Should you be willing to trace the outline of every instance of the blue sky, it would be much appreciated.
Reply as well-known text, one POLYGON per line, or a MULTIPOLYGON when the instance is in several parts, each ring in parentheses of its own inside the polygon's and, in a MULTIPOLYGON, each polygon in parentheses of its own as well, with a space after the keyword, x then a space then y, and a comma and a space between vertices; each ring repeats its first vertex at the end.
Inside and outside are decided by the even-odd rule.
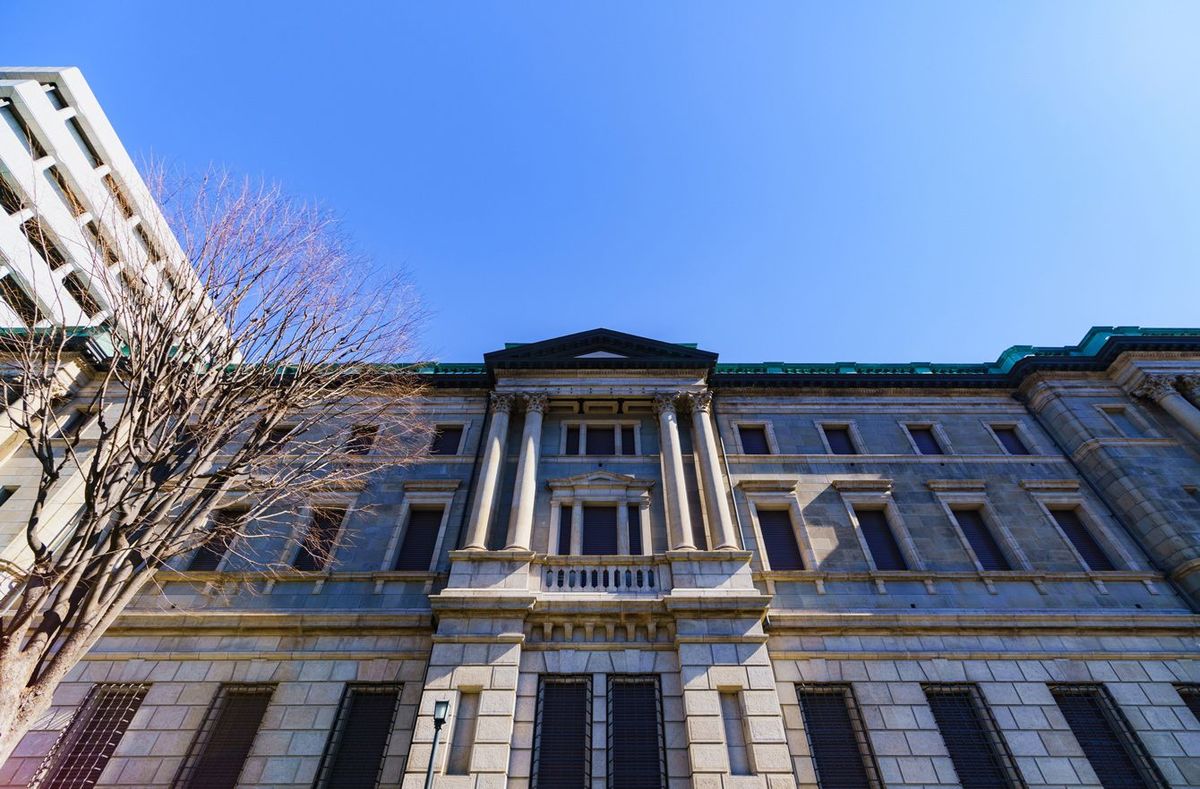
POLYGON ((58 1, 50 18, 41 2, 10 0, 4 11, 4 59, 15 65, 81 66, 129 150, 200 170, 212 162, 276 180, 339 211, 358 243, 382 265, 407 268, 432 314, 421 341, 429 357, 470 362, 507 341, 530 341, 599 326, 715 349, 724 361, 983 361, 1012 344, 1074 344, 1091 324, 1200 325, 1200 3, 1058 2, 461 3, 58 1))

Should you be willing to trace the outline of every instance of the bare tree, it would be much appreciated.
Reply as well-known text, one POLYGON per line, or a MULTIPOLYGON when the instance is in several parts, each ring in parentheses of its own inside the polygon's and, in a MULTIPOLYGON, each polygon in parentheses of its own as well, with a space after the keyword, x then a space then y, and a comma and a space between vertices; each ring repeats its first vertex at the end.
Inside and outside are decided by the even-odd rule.
POLYGON ((163 175, 160 169, 151 181, 180 247, 167 249, 165 231, 112 239, 96 234, 88 291, 105 295, 110 315, 101 328, 71 329, 59 325, 3 333, 0 355, 11 366, 9 419, 41 470, 24 533, 28 551, 0 620, 0 764, 50 702, 54 688, 168 561, 210 542, 265 534, 261 522, 292 517, 306 502, 326 491, 353 489, 381 466, 408 463, 425 449, 428 429, 413 410, 421 394, 417 376, 391 363, 409 351, 418 314, 403 280, 375 273, 351 250, 334 217, 285 197, 278 189, 213 175, 193 182, 163 175), (49 517, 48 503, 72 484, 83 504, 67 522, 49 517), (211 518, 218 507, 237 516, 211 518))

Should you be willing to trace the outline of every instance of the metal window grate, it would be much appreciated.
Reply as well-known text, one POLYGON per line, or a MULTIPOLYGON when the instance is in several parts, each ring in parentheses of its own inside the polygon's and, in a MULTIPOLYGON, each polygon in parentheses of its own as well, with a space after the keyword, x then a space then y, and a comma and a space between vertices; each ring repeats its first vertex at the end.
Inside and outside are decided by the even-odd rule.
POLYGON ((534 742, 532 788, 537 789, 584 789, 591 785, 591 689, 589 676, 556 675, 540 677, 537 705, 535 738, 534 742))
POLYGON ((89 789, 95 785, 143 700, 149 687, 149 684, 100 684, 92 687, 69 725, 52 748, 39 770, 39 775, 31 785, 44 789, 89 789))
POLYGON ((954 518, 983 569, 990 571, 1002 571, 1011 570, 1010 564, 984 519, 982 511, 978 509, 955 509, 953 512, 954 518))
POLYGON ((1189 685, 1177 685, 1176 689, 1184 703, 1196 718, 1200 722, 1200 685, 1191 684, 1189 685))
POLYGON ((881 510, 862 510, 856 509, 855 513, 876 569, 885 571, 908 570, 907 563, 889 524, 885 512, 881 510))
POLYGON ((176 780, 173 785, 185 789, 236 789, 238 778, 249 754, 275 688, 274 684, 224 684, 219 689, 176 780))
POLYGON ((785 510, 758 510, 757 514, 765 551, 772 571, 801 570, 805 569, 789 511, 785 510))
POLYGON ((622 675, 608 675, 608 771, 607 784, 610 789, 663 789, 666 784, 663 728, 658 679, 654 676, 622 675))
POLYGON ((815 684, 803 683, 796 686, 804 722, 805 732, 820 789, 882 789, 866 730, 850 685, 841 684, 815 684))
POLYGON ((311 571, 324 570, 329 562, 346 510, 338 508, 319 508, 312 511, 311 522, 301 547, 293 562, 293 568, 303 571, 311 571))
POLYGON ((1057 509, 1051 511, 1052 516, 1068 539, 1082 558, 1088 569, 1095 571, 1111 571, 1117 569, 1114 565, 1081 518, 1076 509, 1057 509))
POLYGON ((400 571, 429 571, 432 564, 433 554, 440 531, 443 517, 443 508, 410 510, 407 526, 394 569, 400 571))
POLYGON ((317 785, 321 789, 374 789, 377 784, 391 736, 401 690, 399 684, 348 684, 343 694, 336 721, 318 772, 319 778, 317 785))
POLYGON ((1167 785, 1133 733, 1124 717, 1101 685, 1051 685, 1050 689, 1055 701, 1104 789, 1148 789, 1167 785))
POLYGON ((1002 738, 977 689, 971 685, 923 685, 928 703, 951 758, 963 789, 1017 789, 1024 785, 1002 738))

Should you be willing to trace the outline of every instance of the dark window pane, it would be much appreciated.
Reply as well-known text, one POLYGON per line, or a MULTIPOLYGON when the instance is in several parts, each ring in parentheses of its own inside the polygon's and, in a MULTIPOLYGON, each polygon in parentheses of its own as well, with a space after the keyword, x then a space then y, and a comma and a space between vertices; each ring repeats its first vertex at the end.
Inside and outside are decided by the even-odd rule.
POLYGON ((21 229, 28 241, 38 252, 51 269, 55 270, 66 263, 66 259, 55 242, 44 229, 36 218, 30 218, 21 224, 21 229))
POLYGON ((27 326, 32 326, 42 319, 40 311, 36 304, 23 287, 16 280, 11 274, 0 278, 0 296, 5 302, 19 317, 27 326))
POLYGON ((372 789, 376 787, 391 733, 400 690, 397 685, 352 685, 347 687, 322 768, 319 786, 323 789, 372 789))
POLYGON ((533 786, 538 789, 585 789, 590 786, 591 743, 591 704, 589 683, 587 677, 559 676, 554 677, 542 676, 539 688, 537 726, 534 747, 534 765, 533 786))
POLYGON ((850 430, 846 427, 825 427, 823 429, 831 451, 833 454, 844 455, 853 455, 858 453, 851 439, 850 430))
POLYGON ((841 685, 799 685, 797 690, 810 751, 820 789, 876 789, 879 785, 868 741, 849 687, 841 685))
POLYGON ((90 418, 90 412, 80 409, 74 409, 60 424, 58 438, 75 439, 86 425, 90 418))
POLYGON ((614 555, 618 553, 617 514, 617 507, 601 506, 584 506, 583 540, 582 551, 584 555, 614 555))
POLYGON ((437 426, 431 448, 431 455, 458 455, 463 430, 462 426, 437 426))
POLYGON ((22 199, 10 182, 7 174, 0 172, 0 205, 6 213, 13 214, 22 209, 23 203, 22 199))
POLYGON ((18 489, 18 486, 5 486, 0 488, 0 506, 7 502, 15 493, 18 489))
POLYGON ((783 510, 759 510, 757 513, 765 551, 772 571, 805 570, 789 511, 783 510))
POLYGON ((1130 789, 1158 787, 1166 785, 1130 730, 1126 721, 1101 687, 1084 685, 1050 687, 1053 697, 1104 789, 1130 789))
POLYGON ((294 569, 305 571, 323 570, 327 565, 346 511, 342 509, 321 508, 313 510, 311 522, 306 536, 293 564, 294 569))
POLYGON ((367 455, 373 445, 379 429, 377 425, 355 425, 351 427, 350 437, 345 450, 350 454, 361 455, 367 455))
POLYGON ((1030 454, 1028 449, 1021 440, 1015 428, 1011 427, 994 427, 993 431, 1008 454, 1013 455, 1022 456, 1030 454))
POLYGON ((633 426, 623 426, 621 429, 622 455, 634 455, 636 452, 635 430, 633 426))
POLYGON ((642 538, 640 507, 637 505, 627 505, 627 511, 629 531, 629 550, 631 555, 642 555, 644 550, 642 538))
POLYGON ((1116 568, 1080 517, 1077 510, 1073 509, 1051 510, 1055 520, 1082 558, 1088 569, 1095 571, 1112 571, 1116 568))
POLYGON ((580 454, 580 428, 577 426, 570 426, 566 428, 565 447, 565 454, 570 455, 576 455, 580 454))
POLYGON ((963 686, 925 686, 925 692, 929 706, 946 746, 963 789, 1006 789, 1019 786, 1011 761, 975 689, 963 686))
POLYGON ((101 311, 101 307, 92 294, 88 286, 76 271, 65 276, 61 283, 86 316, 92 317, 101 311))
POLYGON ((430 571, 433 558, 433 553, 440 531, 443 514, 443 509, 421 510, 410 510, 407 527, 394 568, 399 571, 430 571))
POLYGON ((609 761, 608 786, 614 789, 662 789, 665 785, 662 725, 659 707, 657 679, 653 677, 625 677, 618 675, 609 675, 609 719, 608 723, 609 761))
POLYGON ((586 433, 586 455, 616 455, 615 434, 615 428, 611 426, 588 426, 586 433))
POLYGON ((984 570, 1010 570, 1011 566, 986 523, 982 512, 977 509, 962 509, 953 511, 955 519, 984 570))
POLYGON ((908 430, 920 454, 925 455, 940 455, 945 454, 937 440, 932 428, 924 427, 909 427, 908 430))
POLYGON ((101 684, 93 687, 48 758, 49 768, 43 781, 37 785, 47 789, 89 789, 95 785, 138 709, 149 687, 143 684, 101 684))
POLYGON ((568 505, 561 508, 560 515, 559 529, 558 550, 558 555, 569 555, 571 552, 571 544, 573 527, 574 511, 572 506, 568 505))
POLYGON ((212 518, 213 537, 198 549, 187 569, 191 571, 215 571, 228 550, 235 536, 234 529, 238 521, 246 515, 243 510, 227 509, 214 511, 212 518))
POLYGON ((236 789, 238 779, 251 749, 274 690, 274 686, 247 686, 225 685, 220 688, 177 784, 187 789, 236 789))
POLYGON ((765 455, 770 453, 765 428, 757 426, 738 426, 742 449, 744 454, 765 455))
POLYGON ((891 529, 883 510, 856 510, 857 519, 877 570, 908 570, 907 563, 891 529))

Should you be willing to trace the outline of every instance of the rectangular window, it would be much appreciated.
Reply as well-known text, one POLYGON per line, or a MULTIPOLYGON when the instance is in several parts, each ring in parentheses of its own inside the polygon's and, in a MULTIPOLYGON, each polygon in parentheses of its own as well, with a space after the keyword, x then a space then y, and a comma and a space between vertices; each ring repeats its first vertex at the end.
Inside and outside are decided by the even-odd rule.
POLYGON ((1177 685, 1176 689, 1181 698, 1196 719, 1200 722, 1200 685, 1192 684, 1187 685, 1177 685))
POLYGON ((85 227, 96 249, 103 257, 106 263, 110 264, 118 262, 118 256, 112 245, 104 235, 95 221, 89 221, 85 227))
POLYGON ((77 217, 85 213, 85 208, 76 194, 56 167, 52 166, 45 170, 45 175, 53 190, 57 193, 72 215, 77 217))
POLYGON ((212 515, 212 536, 197 550, 188 566, 188 571, 215 571, 227 553, 236 535, 236 530, 247 513, 245 509, 238 507, 229 507, 215 510, 212 515))
POLYGON ((801 570, 805 569, 801 552, 796 537, 789 510, 756 510, 765 550, 771 570, 776 571, 801 570))
POLYGON ((24 148, 35 160, 47 156, 46 151, 23 118, 10 101, 9 103, 0 106, 0 114, 17 137, 24 148))
POLYGON ((857 454, 857 450, 853 442, 849 426, 823 426, 821 427, 832 454, 843 455, 852 455, 857 454))
POLYGON ((558 539, 558 555, 569 555, 571 552, 571 546, 572 534, 574 526, 574 508, 569 505, 560 508, 560 515, 558 539))
POLYGON ((31 327, 42 320, 41 312, 37 305, 11 273, 0 279, 0 296, 13 312, 17 314, 27 327, 31 327))
POLYGON ((91 417, 91 412, 82 408, 75 408, 67 416, 65 420, 60 423, 57 438, 71 440, 76 439, 86 426, 91 417))
POLYGON ((663 729, 657 676, 608 675, 608 788, 613 789, 663 789, 666 785, 663 729))
POLYGON ((141 704, 149 687, 145 684, 100 684, 92 687, 84 701, 47 758, 45 776, 37 785, 46 789, 89 789, 95 785, 141 704))
POLYGON ((932 427, 926 426, 906 426, 907 431, 911 437, 914 444, 921 455, 943 455, 944 451, 939 443, 932 427))
POLYGON ((1004 571, 1013 569, 985 521, 982 509, 973 508, 953 509, 954 518, 983 569, 990 571, 1004 571))
POLYGON ((18 486, 5 486, 0 488, 0 506, 2 506, 16 493, 19 488, 18 486))
POLYGON ((753 775, 747 742, 741 698, 739 691, 722 691, 719 695, 731 775, 753 775))
POLYGON ((577 426, 568 426, 566 429, 565 442, 565 454, 570 455, 576 455, 580 454, 580 428, 577 426))
POLYGON ((398 571, 413 571, 424 572, 430 570, 433 559, 433 553, 439 537, 444 509, 416 509, 410 510, 404 536, 394 568, 398 571))
POLYGON ((393 684, 348 684, 343 694, 337 717, 323 756, 317 784, 322 789, 344 789, 360 787, 371 789, 377 785, 391 735, 402 686, 393 684))
MULTIPOLYGON (((122 214, 125 218, 129 218, 133 216, 133 209, 112 174, 108 173, 103 177, 103 181, 120 209, 122 214)), ((141 237, 145 238, 145 232, 139 224, 135 229, 141 237)))
POLYGON ((835 684, 799 684, 797 689, 807 741, 820 789, 880 789, 881 785, 866 731, 861 719, 856 701, 849 685, 835 684))
POLYGON ((1021 439, 1015 427, 1009 426, 992 426, 992 430, 998 440, 1004 449, 1009 455, 1020 456, 1024 456, 1031 454, 1021 439))
POLYGON ((86 135, 82 126, 79 122, 77 117, 73 117, 67 120, 68 129, 83 154, 91 163, 94 168, 99 166, 103 163, 98 153, 86 135))
POLYGON ((641 518, 641 508, 637 505, 627 505, 627 517, 629 532, 629 551, 631 555, 641 555, 645 552, 642 539, 641 518))
POLYGON ((332 552, 347 510, 339 508, 317 508, 312 511, 310 524, 306 535, 292 565, 294 569, 304 571, 315 571, 324 570, 332 557, 332 552))
POLYGON ((1165 787, 1165 782, 1105 689, 1099 685, 1052 685, 1050 689, 1053 697, 1104 789, 1119 789, 1165 787))
POLYGON ((588 789, 591 784, 591 708, 590 679, 585 676, 557 675, 543 675, 539 681, 533 761, 534 771, 532 786, 536 789, 588 789))
POLYGON ((275 685, 262 685, 222 684, 218 691, 174 785, 186 789, 236 789, 237 783, 275 689, 275 685))
POLYGON ((856 509, 855 514, 872 559, 877 570, 891 571, 908 570, 908 565, 888 521, 885 511, 881 509, 856 509))
POLYGON ((762 455, 771 454, 765 427, 759 426, 739 425, 738 430, 743 454, 762 455))
POLYGON ((608 456, 617 455, 635 455, 637 450, 636 433, 634 425, 591 424, 583 425, 564 425, 563 444, 563 452, 567 455, 608 456))
POLYGON ((0 205, 8 215, 15 214, 23 208, 23 201, 16 189, 11 184, 7 173, 0 171, 0 205))
POLYGON ((616 506, 584 506, 582 549, 583 555, 614 555, 618 554, 617 511, 616 506))
POLYGON ((635 431, 634 427, 629 425, 620 427, 621 441, 621 454, 631 456, 636 454, 636 444, 635 431))
POLYGON ((86 316, 93 317, 101 311, 101 307, 78 272, 71 272, 61 281, 64 287, 86 316))
POLYGON ((1122 407, 1109 407, 1103 409, 1104 413, 1123 437, 1134 438, 1141 437, 1142 432, 1135 423, 1128 413, 1126 408, 1122 407))
POLYGON ((56 270, 66 263, 66 258, 54 240, 42 226, 37 218, 31 218, 22 223, 21 229, 30 245, 36 250, 52 270, 56 270))
POLYGON ((461 425, 440 425, 436 427, 430 451, 434 455, 458 455, 463 429, 461 425))
POLYGON ((476 729, 480 699, 481 695, 479 691, 460 691, 458 705, 452 726, 452 734, 447 762, 447 775, 467 775, 470 771, 470 764, 476 729))
POLYGON ((285 443, 294 437, 293 432, 296 428, 292 425, 282 425, 270 429, 264 447, 265 451, 272 453, 277 453, 282 451, 285 443))
POLYGON ((1082 558, 1087 568, 1093 571, 1112 571, 1116 568, 1080 516, 1077 508, 1069 509, 1052 509, 1051 513, 1055 521, 1082 558))
POLYGON ((963 789, 994 789, 1000 787, 1018 788, 1023 786, 1008 750, 977 689, 972 685, 939 685, 923 685, 928 703, 963 789))
POLYGON ((346 453, 356 455, 368 455, 374 443, 379 429, 378 425, 353 425, 350 431, 350 437, 346 447, 346 453))
POLYGON ((592 426, 586 432, 586 455, 616 455, 616 437, 615 428, 610 426, 592 426))

